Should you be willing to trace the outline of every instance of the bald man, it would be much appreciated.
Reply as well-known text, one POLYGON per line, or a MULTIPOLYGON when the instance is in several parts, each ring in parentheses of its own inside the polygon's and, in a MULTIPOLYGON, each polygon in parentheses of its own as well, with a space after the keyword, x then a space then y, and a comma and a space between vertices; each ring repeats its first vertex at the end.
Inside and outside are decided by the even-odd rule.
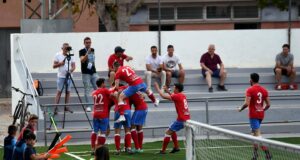
POLYGON ((222 62, 220 57, 215 52, 215 45, 211 44, 208 47, 208 52, 204 53, 201 57, 200 62, 202 70, 203 77, 206 79, 208 86, 208 91, 212 93, 213 92, 212 83, 212 77, 215 77, 220 79, 220 82, 216 89, 219 91, 227 91, 224 84, 226 77, 227 74, 225 69, 224 66, 223 62, 222 62), (219 64, 219 69, 218 67, 219 64))

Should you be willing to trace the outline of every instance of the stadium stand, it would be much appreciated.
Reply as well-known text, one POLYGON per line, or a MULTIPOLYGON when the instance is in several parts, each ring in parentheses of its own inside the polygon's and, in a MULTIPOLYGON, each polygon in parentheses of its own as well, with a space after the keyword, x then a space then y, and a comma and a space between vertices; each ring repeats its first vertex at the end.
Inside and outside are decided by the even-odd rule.
MULTIPOLYGON (((222 92, 216 91, 213 93, 207 93, 207 84, 201 74, 201 70, 186 70, 185 91, 189 102, 189 106, 193 120, 201 122, 207 122, 211 124, 221 125, 226 128, 249 134, 248 120, 245 112, 242 114, 237 114, 236 108, 242 104, 244 99, 245 90, 249 85, 249 74, 253 72, 259 73, 261 77, 260 83, 268 89, 272 100, 271 108, 266 116, 263 132, 266 134, 273 134, 300 133, 300 127, 292 127, 300 124, 299 116, 300 112, 300 94, 299 90, 292 91, 288 90, 276 91, 274 88, 275 84, 273 68, 227 68, 228 73, 228 77, 225 82, 228 92, 222 92), (207 107, 210 112, 205 112, 207 107)), ((145 130, 150 130, 144 132, 146 137, 151 138, 162 137, 166 128, 176 115, 174 106, 171 102, 162 101, 159 107, 155 108, 149 100, 149 110, 146 122, 145 130)), ((79 106, 73 106, 74 114, 66 113, 66 128, 60 131, 67 133, 72 131, 73 139, 79 139, 87 141, 90 135, 90 128, 83 111, 79 106)), ((32 73, 34 79, 39 79, 43 85, 44 91, 44 96, 40 97, 40 105, 53 104, 56 90, 56 77, 55 73, 32 73)), ((80 73, 74 73, 73 77, 80 94, 83 97, 84 92, 80 73)), ((44 139, 43 128, 44 130, 44 124, 42 120, 39 124, 38 139, 40 140, 44 139)), ((79 103, 78 99, 72 87, 70 103, 79 103)), ((63 117, 63 111, 55 117, 58 127, 61 128, 61 121, 63 117)), ((107 80, 107 72, 99 72, 100 77, 105 77, 107 80)), ((300 74, 298 72, 296 80, 297 85, 300 81, 300 74)), ((144 71, 136 71, 139 75, 144 77, 144 71)), ((213 87, 215 88, 218 81, 213 79, 213 87)), ((55 135, 50 133, 46 139, 50 139, 55 135)), ((172 83, 177 82, 177 79, 172 79, 172 83)), ((112 129, 113 122, 111 119, 110 125, 112 129)), ((50 123, 48 117, 47 122, 48 127, 50 123)), ((283 83, 288 80, 285 76, 283 83)), ((110 116, 113 117, 113 109, 110 116)), ((300 67, 296 69, 300 72, 300 67)), ((53 130, 46 132, 52 133, 53 130)), ((65 98, 62 95, 62 100, 65 98)), ((60 111, 64 110, 61 107, 60 111)))

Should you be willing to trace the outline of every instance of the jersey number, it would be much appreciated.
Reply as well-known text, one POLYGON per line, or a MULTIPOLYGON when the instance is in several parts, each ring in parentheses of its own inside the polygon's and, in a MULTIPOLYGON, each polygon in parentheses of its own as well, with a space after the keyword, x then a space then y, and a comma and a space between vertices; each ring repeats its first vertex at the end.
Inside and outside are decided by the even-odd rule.
POLYGON ((184 99, 184 109, 187 110, 188 108, 188 104, 186 99, 184 99))
POLYGON ((261 104, 262 102, 262 94, 263 93, 259 92, 257 94, 258 97, 257 104, 261 104))
POLYGON ((126 73, 128 77, 132 75, 133 74, 129 72, 129 68, 124 68, 123 67, 122 72, 125 72, 126 73))
POLYGON ((96 95, 92 96, 94 97, 94 101, 95 105, 99 105, 100 103, 100 105, 104 104, 103 101, 103 95, 101 94, 96 95))

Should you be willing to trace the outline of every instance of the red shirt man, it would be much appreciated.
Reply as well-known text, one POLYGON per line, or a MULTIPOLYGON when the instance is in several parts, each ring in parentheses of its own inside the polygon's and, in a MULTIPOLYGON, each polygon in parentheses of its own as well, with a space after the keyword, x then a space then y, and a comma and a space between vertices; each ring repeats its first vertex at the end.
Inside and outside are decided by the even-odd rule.
POLYGON ((125 49, 121 48, 123 47, 117 46, 114 51, 116 51, 109 57, 108 62, 108 73, 110 84, 112 85, 114 81, 115 73, 113 65, 116 61, 117 62, 122 66, 124 65, 124 60, 129 61, 133 59, 132 57, 128 56, 125 54, 124 53, 125 49))
POLYGON ((120 80, 124 81, 130 85, 131 86, 133 86, 143 83, 142 77, 141 79, 138 75, 137 77, 136 73, 128 66, 122 66, 120 67, 119 67, 117 71, 115 76, 115 80, 120 80))
POLYGON ((137 92, 137 93, 133 95, 128 99, 130 99, 130 103, 134 105, 135 106, 135 110, 146 110, 148 109, 147 104, 144 100, 144 98, 141 92, 137 92))
POLYGON ((92 93, 92 95, 94 99, 93 117, 94 118, 102 119, 104 118, 108 118, 109 116, 109 110, 110 94, 109 90, 106 88, 100 88, 96 90, 92 93))
MULTIPOLYGON (((247 88, 245 102, 241 108, 239 108, 239 112, 240 112, 246 108, 249 107, 249 112, 250 126, 252 130, 252 135, 258 137, 262 136, 261 135, 260 128, 261 123, 264 118, 264 112, 269 109, 270 105, 270 100, 268 96, 268 91, 263 87, 258 84, 259 80, 259 75, 256 73, 252 73, 250 76, 250 81, 251 87, 247 88)), ((266 159, 271 159, 271 155, 267 147, 265 146, 261 146, 262 150, 264 151, 266 155, 266 159)), ((258 145, 254 143, 254 151, 252 160, 253 159, 257 159, 258 157, 258 145)))
POLYGON ((257 84, 253 85, 253 86, 248 88, 246 92, 246 97, 250 97, 249 114, 249 118, 251 118, 263 120, 264 118, 264 103, 268 97, 268 93, 266 89, 263 87, 257 84))
POLYGON ((188 107, 188 105, 186 97, 183 93, 173 93, 171 96, 173 102, 174 102, 177 114, 177 121, 185 121, 190 119, 190 115, 188 107))
POLYGON ((143 137, 144 139, 143 130, 143 126, 145 123, 146 118, 147 114, 147 108, 148 110, 147 104, 144 100, 144 97, 142 93, 141 92, 137 92, 129 98, 132 105, 133 104, 135 106, 135 110, 131 119, 131 125, 132 123, 131 130, 131 135, 134 142, 135 148, 137 152, 141 151, 143 147, 143 137))
POLYGON ((167 91, 169 90, 165 90, 168 94, 163 93, 159 88, 158 84, 156 83, 155 82, 155 87, 158 92, 162 98, 166 99, 171 100, 174 102, 176 108, 177 116, 177 120, 170 125, 170 126, 165 133, 165 137, 164 137, 162 149, 161 148, 160 154, 166 154, 166 152, 165 152, 171 137, 174 144, 173 150, 169 153, 175 153, 180 151, 176 132, 184 128, 184 122, 190 119, 190 114, 186 97, 182 92, 184 87, 181 83, 174 84, 174 93, 172 94, 167 91))
POLYGON ((97 146, 101 146, 105 144, 107 131, 109 130, 109 124, 110 96, 110 91, 106 88, 105 87, 105 79, 101 78, 99 78, 96 82, 98 89, 93 92, 92 95, 94 100, 93 115, 93 131, 91 135, 91 143, 92 151, 94 151, 96 147, 96 139, 97 141, 97 146), (98 132, 100 134, 97 136, 98 132))

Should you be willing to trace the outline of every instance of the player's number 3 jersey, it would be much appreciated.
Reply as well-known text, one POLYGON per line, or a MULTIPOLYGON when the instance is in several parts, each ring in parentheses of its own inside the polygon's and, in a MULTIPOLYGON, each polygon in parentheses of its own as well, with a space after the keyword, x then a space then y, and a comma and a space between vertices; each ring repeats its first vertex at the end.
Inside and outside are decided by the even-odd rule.
POLYGON ((249 118, 253 118, 262 119, 264 118, 264 103, 268 96, 268 93, 266 89, 265 88, 258 85, 256 85, 249 88, 246 93, 246 96, 251 98, 249 108, 249 118))

